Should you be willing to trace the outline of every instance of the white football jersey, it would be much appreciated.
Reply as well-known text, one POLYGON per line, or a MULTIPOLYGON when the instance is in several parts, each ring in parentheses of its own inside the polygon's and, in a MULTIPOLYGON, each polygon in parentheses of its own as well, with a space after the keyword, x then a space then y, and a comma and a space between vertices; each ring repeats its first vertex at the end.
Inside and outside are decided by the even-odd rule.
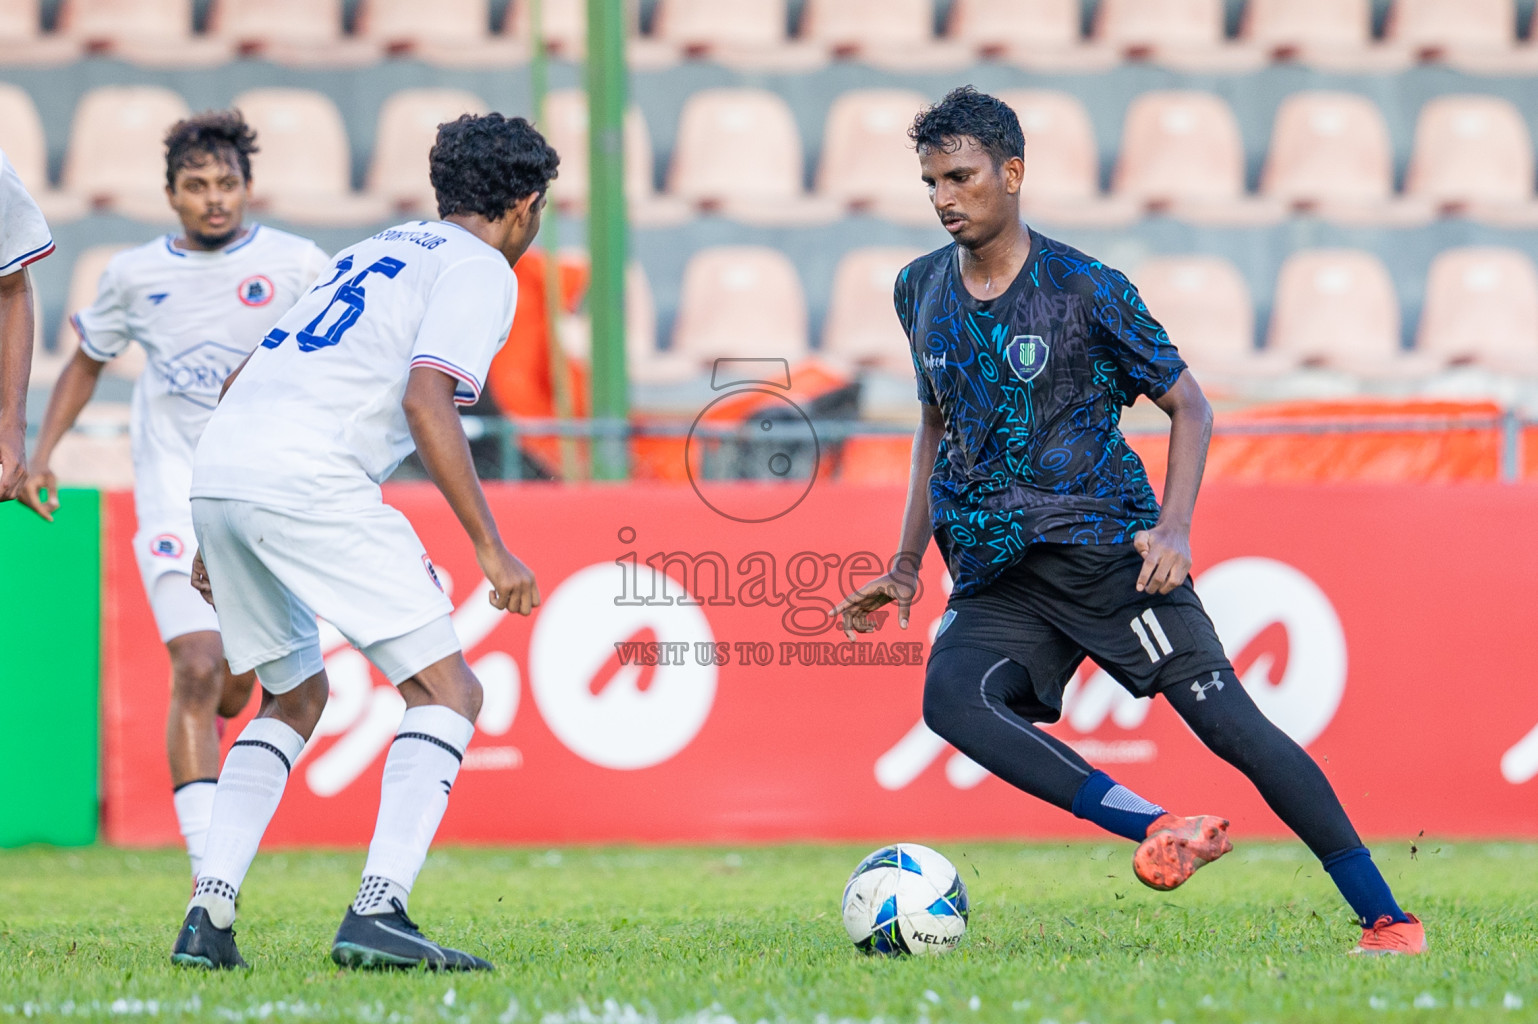
POLYGON ((503 254, 464 229, 447 222, 414 221, 387 229, 341 252, 306 296, 273 327, 221 401, 198 446, 192 496, 237 499, 280 508, 343 511, 380 502, 379 485, 415 447, 401 404, 412 368, 426 365, 457 379, 455 402, 468 405, 478 398, 492 359, 505 341, 514 318, 517 281, 503 254))
POLYGON ((104 362, 122 353, 135 340, 145 347, 148 362, 134 389, 131 413, 131 438, 135 472, 136 507, 140 523, 187 518, 194 449, 217 402, 224 379, 254 349, 278 318, 293 306, 328 263, 327 255, 308 239, 254 224, 246 236, 224 249, 210 252, 180 250, 169 235, 114 256, 103 273, 95 303, 71 317, 86 355, 104 362))
POLYGON ((55 249, 49 229, 39 208, 23 185, 16 170, 0 150, 0 278, 18 272, 28 265, 48 255, 55 249))

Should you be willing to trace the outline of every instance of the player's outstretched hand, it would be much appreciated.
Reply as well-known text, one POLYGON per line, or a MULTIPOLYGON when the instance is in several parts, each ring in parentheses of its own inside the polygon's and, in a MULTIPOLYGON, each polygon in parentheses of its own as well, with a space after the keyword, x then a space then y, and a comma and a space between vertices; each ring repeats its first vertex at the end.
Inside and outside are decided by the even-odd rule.
POLYGON ((477 559, 492 588, 488 599, 494 607, 527 616, 540 604, 539 590, 533 572, 498 541, 486 550, 477 552, 477 559))
POLYGON ((1133 539, 1134 547, 1143 558, 1143 566, 1136 584, 1136 591, 1160 595, 1169 593, 1184 583, 1192 564, 1188 531, 1175 526, 1160 523, 1152 529, 1138 532, 1133 539))
POLYGON ((24 443, 24 434, 21 429, 16 430, 2 429, 0 433, 0 502, 22 497, 22 489, 27 478, 24 443))
POLYGON ((854 633, 872 633, 877 627, 868 614, 891 602, 897 602, 900 628, 907 629, 910 608, 917 590, 917 581, 910 575, 888 573, 872 580, 844 599, 830 611, 829 617, 841 619, 841 627, 850 641, 855 639, 854 633))
POLYGON ((48 522, 53 522, 53 514, 60 506, 55 475, 47 465, 32 467, 13 497, 48 522), (46 502, 41 495, 45 489, 48 496, 46 502))
POLYGON ((215 604, 211 585, 201 553, 200 547, 195 553, 191 568, 191 586, 198 591, 210 606, 214 606, 215 604))

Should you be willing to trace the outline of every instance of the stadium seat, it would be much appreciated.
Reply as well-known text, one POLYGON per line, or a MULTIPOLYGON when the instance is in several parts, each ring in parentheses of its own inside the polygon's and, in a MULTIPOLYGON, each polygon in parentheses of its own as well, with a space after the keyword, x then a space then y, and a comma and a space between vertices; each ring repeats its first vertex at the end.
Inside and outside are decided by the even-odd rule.
POLYGON ((1250 70, 1264 63, 1265 53, 1255 48, 1227 44, 1224 26, 1224 0, 1102 0, 1096 9, 1094 41, 1132 60, 1150 59, 1193 70, 1250 70))
POLYGON ((1274 375, 1290 369, 1290 363, 1255 349, 1255 312, 1249 289, 1237 268, 1224 258, 1201 256, 1175 256, 1154 258, 1142 264, 1131 276, 1152 316, 1161 323, 1196 377, 1203 383, 1220 383, 1274 375))
POLYGON ((65 64, 78 58, 82 48, 80 42, 55 34, 42 33, 41 0, 0 0, 0 67, 65 64))
POLYGON ((668 180, 669 193, 705 210, 748 221, 788 223, 831 219, 839 211, 836 202, 812 202, 802 190, 803 152, 797 127, 786 100, 767 90, 750 88, 699 89, 688 97, 680 114, 668 180))
POLYGON ((1285 208, 1280 203, 1248 200, 1244 193, 1245 158, 1236 118, 1226 102, 1215 94, 1193 91, 1148 91, 1136 97, 1127 110, 1120 152, 1113 179, 1113 192, 1143 202, 1149 209, 1192 220, 1225 223, 1264 223, 1279 220, 1285 208))
POLYGON ((367 192, 398 210, 415 212, 429 218, 436 217, 436 199, 428 174, 428 155, 436 139, 438 126, 467 113, 483 113, 491 109, 484 100, 472 93, 455 89, 426 88, 401 90, 388 97, 380 109, 366 187, 367 192))
POLYGON ((90 90, 82 97, 75 110, 62 175, 62 187, 94 205, 139 220, 157 223, 175 223, 164 194, 165 172, 163 137, 173 124, 191 113, 181 95, 159 86, 107 86, 90 90))
POLYGON ((1538 272, 1529 256, 1520 250, 1498 247, 1466 247, 1443 250, 1431 263, 1417 336, 1416 351, 1449 363, 1470 363, 1494 370, 1531 376, 1538 373, 1538 272))
POLYGON ((824 47, 787 39, 788 15, 787 0, 735 0, 729 5, 716 0, 659 0, 653 20, 653 36, 691 58, 705 58, 730 66, 763 70, 806 71, 825 63, 828 53, 824 47))
POLYGON ((1535 169, 1532 142, 1524 117, 1514 104, 1497 96, 1447 95, 1429 100, 1420 111, 1405 186, 1407 194, 1423 198, 1442 207, 1445 211, 1498 220, 1505 216, 1532 217, 1535 169))
POLYGON ((1305 91, 1292 94, 1283 101, 1277 113, 1261 184, 1261 193, 1281 200, 1296 210, 1314 213, 1325 219, 1358 223, 1389 224, 1425 223, 1434 212, 1429 203, 1413 200, 1395 201, 1393 152, 1386 122, 1375 103, 1357 94, 1323 91, 1305 91))
POLYGON ((1363 377, 1400 376, 1416 372, 1431 372, 1436 367, 1429 361, 1402 351, 1400 306, 1389 272, 1379 258, 1365 251, 1346 249, 1316 249, 1296 252, 1283 263, 1275 290, 1267 351, 1274 356, 1304 367, 1336 370, 1363 377))
POLYGON ((1028 216, 1056 223, 1084 226, 1118 226, 1130 223, 1142 213, 1140 203, 1121 197, 1104 197, 1099 190, 1099 161, 1093 126, 1081 100, 1064 90, 1003 90, 997 95, 1018 115, 1025 139, 1025 179, 1022 191, 1022 208, 1028 216))
POLYGON ((760 246, 721 246, 701 249, 689 261, 684 271, 674 330, 672 352, 702 371, 716 358, 785 358, 793 363, 809 355, 807 309, 800 281, 793 263, 779 250, 760 246))
POLYGON ((945 38, 966 46, 980 56, 991 59, 1003 59, 1034 71, 1101 71, 1110 69, 1120 62, 1121 56, 1114 48, 1086 44, 1081 35, 1081 16, 1079 0, 952 0, 945 38))
POLYGON ((437 64, 496 67, 520 62, 527 57, 527 45, 510 37, 491 37, 491 10, 489 0, 435 0, 430 4, 415 0, 363 0, 358 12, 355 32, 393 55, 411 55, 437 64))
POLYGON ((917 92, 899 89, 861 89, 845 92, 834 100, 827 113, 816 183, 816 195, 899 222, 927 226, 935 224, 935 214, 922 181, 918 161, 906 134, 916 114, 927 104, 925 98, 917 92))
POLYGON ((1517 10, 1514 0, 1395 0, 1389 12, 1385 28, 1385 38, 1408 48, 1423 60, 1446 60, 1457 55, 1479 56, 1500 54, 1515 48, 1517 32, 1517 10))
POLYGON ((87 213, 88 205, 82 197, 53 189, 49 183, 47 173, 47 147, 41 119, 30 95, 16 86, 0 82, 0 147, 49 222, 55 224, 77 219, 87 213))
POLYGON ((76 40, 90 52, 110 54, 141 64, 179 67, 208 66, 228 60, 234 51, 224 40, 193 35, 193 0, 64 0, 59 12, 58 31, 64 37, 76 40))
MULTIPOLYGON (((572 60, 582 60, 585 54, 586 36, 586 0, 542 0, 543 34, 545 45, 552 55, 572 60)), ((677 61, 677 48, 666 41, 644 38, 640 34, 640 0, 624 0, 626 7, 627 37, 627 63, 631 71, 648 70, 665 67, 677 61)), ((527 45, 532 42, 532 13, 531 0, 510 0, 505 17, 503 34, 527 45)))
POLYGON ((920 249, 906 247, 872 247, 849 251, 840 261, 834 273, 831 301, 825 318, 820 356, 846 372, 853 365, 864 366, 897 376, 912 376, 913 368, 909 345, 894 312, 893 303, 894 282, 902 268, 923 253, 920 249))
POLYGON ((252 159, 253 199, 259 209, 266 209, 282 219, 305 224, 347 226, 374 224, 390 216, 391 204, 377 196, 354 194, 351 189, 351 153, 341 114, 333 102, 322 93, 305 89, 272 88, 247 91, 233 100, 257 133, 259 152, 252 159))
MULTIPOLYGON (((90 306, 96 300, 100 278, 107 265, 114 256, 130 246, 118 244, 93 246, 79 254, 71 269, 64 317, 61 320, 52 360, 56 361, 55 378, 59 369, 72 358, 78 346, 78 338, 70 319, 76 313, 90 306)), ((107 363, 103 373, 130 381, 136 380, 143 370, 147 361, 145 350, 139 344, 132 344, 122 354, 107 363)))
POLYGON ((381 49, 373 42, 345 35, 343 31, 343 0, 215 0, 210 10, 208 25, 209 34, 225 41, 241 54, 293 65, 356 66, 379 59, 381 49))
POLYGON ((1372 39, 1372 0, 1246 0, 1241 27, 1241 39, 1264 50, 1277 59, 1297 59, 1329 70, 1400 70, 1411 62, 1411 52, 1402 46, 1374 43, 1372 39))
POLYGON ((803 40, 825 47, 836 57, 857 59, 868 64, 908 70, 947 70, 964 68, 973 61, 974 49, 965 43, 936 39, 934 35, 935 15, 933 0, 806 0, 802 12, 799 35, 803 40))
MULTIPOLYGON (((583 89, 558 89, 547 94, 546 117, 536 121, 561 158, 558 176, 550 196, 563 210, 580 215, 586 211, 589 193, 589 128, 587 95, 583 89)), ((652 184, 653 154, 651 140, 639 108, 633 106, 626 111, 623 128, 625 190, 633 221, 649 225, 680 222, 688 216, 688 207, 669 197, 657 197, 652 184)))

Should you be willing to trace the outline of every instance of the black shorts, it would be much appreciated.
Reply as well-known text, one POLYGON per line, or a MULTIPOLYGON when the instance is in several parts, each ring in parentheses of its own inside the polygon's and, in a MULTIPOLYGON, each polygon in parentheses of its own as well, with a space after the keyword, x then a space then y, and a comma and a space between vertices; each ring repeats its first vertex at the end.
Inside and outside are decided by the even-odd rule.
POLYGON ((1149 696, 1171 686, 1232 667, 1189 578, 1169 594, 1151 595, 1134 589, 1144 561, 1132 545, 1083 545, 1036 543, 1023 558, 981 592, 950 600, 930 655, 931 660, 949 647, 984 649, 1022 665, 1030 677, 1039 707, 1016 709, 1028 721, 1055 722, 1061 715, 1063 690, 1087 655, 1135 696, 1149 696))

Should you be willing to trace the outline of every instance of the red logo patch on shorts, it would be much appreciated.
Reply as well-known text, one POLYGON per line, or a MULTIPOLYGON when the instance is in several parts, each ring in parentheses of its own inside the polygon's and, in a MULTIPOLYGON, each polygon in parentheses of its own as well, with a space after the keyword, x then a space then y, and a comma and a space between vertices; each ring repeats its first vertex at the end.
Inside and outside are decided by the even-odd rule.
POLYGON ((424 554, 422 558, 423 565, 432 581, 441 593, 443 590, 443 586, 428 555, 424 554))
POLYGON ((184 550, 183 541, 175 534, 160 534, 151 540, 149 546, 152 556, 178 559, 182 557, 184 550))
POLYGON ((263 275, 255 275, 242 281, 238 287, 238 297, 243 304, 249 307, 261 307, 269 303, 274 297, 275 289, 270 279, 263 275))

